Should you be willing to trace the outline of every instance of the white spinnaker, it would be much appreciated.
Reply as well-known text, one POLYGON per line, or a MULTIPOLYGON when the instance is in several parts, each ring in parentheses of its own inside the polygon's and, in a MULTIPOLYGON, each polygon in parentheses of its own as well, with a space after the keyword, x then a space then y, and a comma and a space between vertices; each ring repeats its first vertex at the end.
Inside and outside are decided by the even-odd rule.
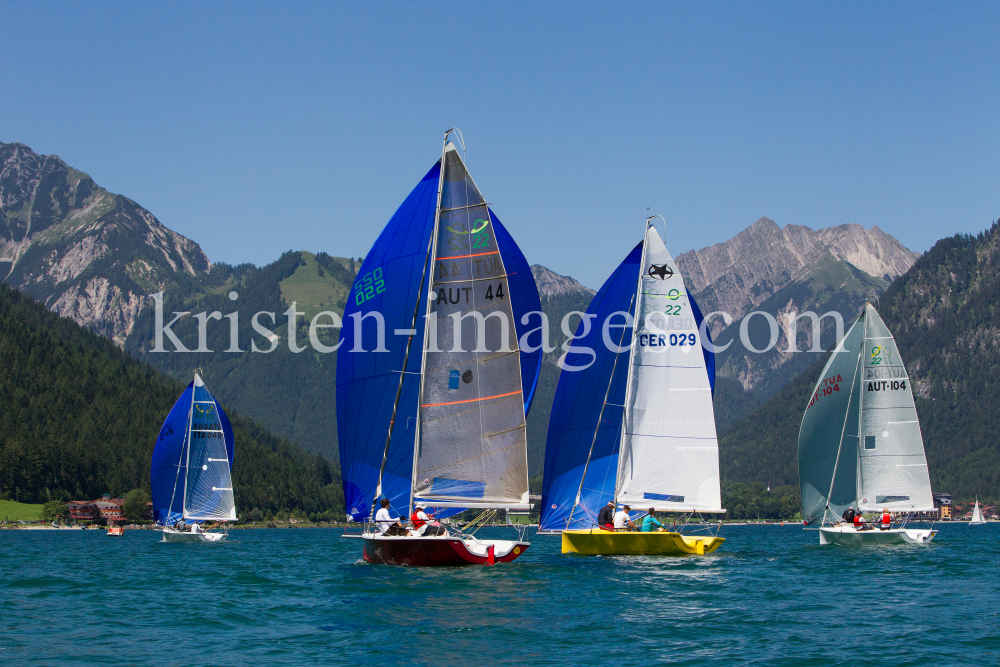
POLYGON ((183 515, 185 519, 198 520, 236 520, 235 503, 227 448, 216 402, 207 389, 199 376, 194 374, 193 403, 188 440, 189 441, 184 494, 183 515))
POLYGON ((665 511, 720 511, 721 507, 718 446, 711 389, 698 330, 681 273, 656 231, 651 225, 646 231, 644 261, 639 280, 629 386, 617 481, 617 501, 639 509, 653 508, 665 511))
POLYGON ((865 304, 866 323, 864 346, 862 352, 861 411, 861 437, 859 441, 859 456, 858 495, 860 507, 867 511, 877 511, 887 507, 890 511, 932 511, 934 506, 920 427, 907 372, 891 334, 872 305, 865 304))

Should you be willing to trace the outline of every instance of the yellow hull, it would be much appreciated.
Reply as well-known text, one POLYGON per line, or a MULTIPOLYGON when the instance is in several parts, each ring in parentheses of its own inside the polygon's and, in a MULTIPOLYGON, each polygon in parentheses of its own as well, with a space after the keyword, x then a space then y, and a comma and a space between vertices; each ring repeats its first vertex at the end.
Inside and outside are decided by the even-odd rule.
POLYGON ((562 552, 595 555, 663 555, 668 556, 694 554, 707 554, 713 552, 724 542, 724 538, 707 536, 686 536, 676 532, 615 532, 596 528, 583 530, 568 530, 562 532, 562 552))

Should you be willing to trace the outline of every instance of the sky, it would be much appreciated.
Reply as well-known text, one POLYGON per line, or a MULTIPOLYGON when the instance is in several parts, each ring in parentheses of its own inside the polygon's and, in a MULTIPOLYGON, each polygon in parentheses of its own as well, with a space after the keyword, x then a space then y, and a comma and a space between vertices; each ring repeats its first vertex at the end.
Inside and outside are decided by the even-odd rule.
POLYGON ((198 242, 212 262, 267 264, 289 249, 364 257, 395 209, 440 156, 443 131, 457 126, 465 137, 467 166, 487 199, 529 259, 596 289, 640 239, 648 208, 666 219, 667 246, 675 254, 725 241, 761 217, 817 229, 845 223, 878 226, 914 251, 925 251, 943 236, 983 231, 1000 213, 1000 3, 607 2, 383 3, 66 3, 0 2, 0 139, 60 157, 107 189, 135 200, 168 227, 198 242))

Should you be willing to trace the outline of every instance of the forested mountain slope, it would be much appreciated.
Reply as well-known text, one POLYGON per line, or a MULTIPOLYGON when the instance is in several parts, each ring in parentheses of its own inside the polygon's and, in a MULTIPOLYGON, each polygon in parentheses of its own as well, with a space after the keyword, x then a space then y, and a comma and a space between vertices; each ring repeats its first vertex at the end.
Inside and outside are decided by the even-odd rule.
MULTIPOLYGON (((120 496, 134 488, 148 488, 150 464, 154 441, 165 417, 186 383, 173 381, 119 349, 112 342, 46 310, 44 306, 4 285, 0 287, 0 406, 0 496, 38 503, 53 498, 92 498, 104 493, 120 496)), ((238 513, 299 510, 309 515, 343 509, 338 473, 327 462, 276 436, 256 423, 229 410, 234 429, 235 455, 233 474, 238 513)))
MULTIPOLYGON (((1000 440, 997 436, 1000 411, 1000 224, 995 223, 989 230, 976 236, 960 235, 940 241, 901 278, 894 281, 876 305, 895 339, 912 381, 934 490, 951 493, 958 499, 1000 500, 1000 440)), ((797 483, 796 449, 799 425, 807 399, 826 359, 796 378, 766 404, 721 433, 720 450, 723 478, 739 482, 769 481, 773 484, 797 483)))

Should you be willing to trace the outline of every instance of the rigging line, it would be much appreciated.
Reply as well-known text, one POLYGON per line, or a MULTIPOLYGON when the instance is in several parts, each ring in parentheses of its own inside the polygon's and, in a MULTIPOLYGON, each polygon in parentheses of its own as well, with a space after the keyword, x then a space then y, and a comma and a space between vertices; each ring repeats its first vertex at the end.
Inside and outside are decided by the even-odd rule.
MULTIPOLYGON (((605 395, 597 420, 592 441, 585 464, 580 483, 574 504, 566 523, 567 528, 569 526, 576 508, 580 501, 584 482, 602 421, 604 410, 607 405, 611 387, 613 383, 618 360, 621 354, 621 348, 627 327, 623 326, 613 365, 605 395)), ((629 311, 631 311, 635 300, 635 293, 633 293, 629 306, 629 311)))
POLYGON ((461 283, 468 283, 484 281, 498 280, 510 277, 507 275, 500 275, 496 276, 483 278, 467 279, 452 281, 435 281, 433 285, 445 285, 461 283))
MULTIPOLYGON (((382 482, 389 448, 394 427, 404 381, 405 374, 400 372, 400 378, 393 406, 390 423, 387 432, 386 441, 380 468, 376 497, 373 501, 369 517, 374 517, 376 501, 382 490, 382 482)), ((427 270, 431 257, 431 245, 433 238, 433 233, 428 244, 428 248, 414 310, 410 329, 415 331, 421 296, 425 292, 424 283, 427 276, 427 270)), ((409 335, 407 342, 402 367, 404 371, 407 366, 414 335, 409 335)))
MULTIPOLYGON (((453 419, 472 412, 479 409, 477 406, 470 409, 458 412, 453 412, 437 417, 422 420, 422 424, 430 424, 431 422, 438 421, 445 419, 453 419)), ((504 401, 499 401, 493 405, 497 405, 504 401)), ((510 400, 509 396, 503 400, 510 400)), ((518 395, 516 393, 510 396, 518 395)))

